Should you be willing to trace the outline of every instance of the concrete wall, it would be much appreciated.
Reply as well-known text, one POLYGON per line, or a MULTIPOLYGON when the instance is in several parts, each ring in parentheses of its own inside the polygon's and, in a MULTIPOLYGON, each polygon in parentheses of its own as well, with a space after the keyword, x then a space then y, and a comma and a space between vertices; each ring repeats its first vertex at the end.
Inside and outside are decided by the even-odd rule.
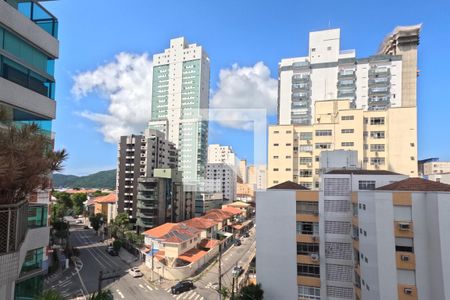
POLYGON ((268 190, 255 193, 257 206, 256 215, 256 257, 257 282, 262 284, 265 299, 297 299, 297 264, 296 241, 296 193, 292 190, 268 190))

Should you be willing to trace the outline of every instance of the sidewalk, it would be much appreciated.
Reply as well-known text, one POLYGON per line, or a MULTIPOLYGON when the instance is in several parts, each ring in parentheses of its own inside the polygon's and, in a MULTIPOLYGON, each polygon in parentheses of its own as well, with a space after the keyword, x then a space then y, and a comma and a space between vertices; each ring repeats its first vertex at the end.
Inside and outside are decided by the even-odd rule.
POLYGON ((136 260, 138 259, 133 255, 129 253, 126 249, 121 248, 119 252, 119 256, 123 262, 124 260, 124 262, 132 267, 134 267, 140 265, 141 263, 141 262, 136 260))

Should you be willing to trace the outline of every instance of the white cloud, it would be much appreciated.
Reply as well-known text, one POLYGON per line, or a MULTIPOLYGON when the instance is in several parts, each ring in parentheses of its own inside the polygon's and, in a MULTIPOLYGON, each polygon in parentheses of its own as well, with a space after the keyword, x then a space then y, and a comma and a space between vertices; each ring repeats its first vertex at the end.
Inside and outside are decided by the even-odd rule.
POLYGON ((83 72, 73 77, 74 83, 72 90, 72 94, 78 99, 85 97, 90 93, 95 93, 109 101, 108 113, 99 113, 86 110, 78 114, 99 124, 99 131, 103 134, 105 142, 116 143, 121 135, 128 135, 134 133, 138 133, 145 128, 150 118, 151 110, 152 63, 149 59, 147 54, 138 55, 122 52, 115 56, 114 61, 98 67, 95 70, 83 72))
POLYGON ((253 67, 241 67, 235 63, 230 69, 221 69, 219 76, 218 90, 214 92, 210 104, 210 108, 219 110, 216 111, 212 110, 210 116, 211 120, 216 120, 221 126, 247 130, 253 130, 253 125, 252 120, 260 117, 260 112, 254 109, 266 109, 268 115, 272 115, 276 113, 277 105, 277 80, 271 77, 269 68, 262 62, 258 62, 253 67))

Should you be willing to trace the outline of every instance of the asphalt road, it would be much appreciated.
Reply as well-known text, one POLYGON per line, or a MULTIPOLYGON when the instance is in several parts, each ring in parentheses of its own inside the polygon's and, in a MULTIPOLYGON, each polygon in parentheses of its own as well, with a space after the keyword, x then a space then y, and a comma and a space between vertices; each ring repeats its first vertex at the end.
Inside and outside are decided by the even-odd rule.
MULTIPOLYGON (((158 299, 195 300, 218 299, 218 293, 212 288, 213 284, 218 282, 218 262, 214 264, 205 270, 198 280, 194 282, 196 289, 177 295, 170 295, 170 283, 163 280, 162 284, 148 282, 144 277, 138 278, 133 278, 128 274, 128 270, 131 266, 117 256, 110 256, 106 251, 106 246, 92 229, 82 229, 83 225, 71 227, 70 234, 71 245, 77 247, 80 251, 79 260, 75 269, 71 268, 46 280, 46 288, 52 288, 57 290, 67 299, 85 299, 81 296, 97 291, 99 271, 103 271, 106 276, 119 276, 116 278, 103 281, 102 288, 110 289, 113 293, 115 299, 158 299)), ((246 268, 255 252, 255 235, 253 230, 251 237, 242 240, 242 246, 234 246, 222 255, 222 285, 231 289, 233 267, 238 264, 246 268)))

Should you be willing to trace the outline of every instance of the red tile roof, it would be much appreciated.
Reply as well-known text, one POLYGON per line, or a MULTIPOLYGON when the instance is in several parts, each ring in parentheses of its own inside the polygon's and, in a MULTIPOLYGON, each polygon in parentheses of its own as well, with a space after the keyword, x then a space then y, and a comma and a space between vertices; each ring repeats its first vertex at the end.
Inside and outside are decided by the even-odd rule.
POLYGON ((377 188, 377 190, 402 191, 441 191, 450 192, 450 185, 421 178, 407 178, 407 179, 396 182, 377 188))
POLYGON ((115 193, 110 193, 110 194, 103 196, 96 197, 93 201, 96 203, 116 203, 117 201, 117 194, 115 193))
POLYGON ((203 216, 200 218, 212 219, 212 220, 221 222, 232 217, 234 214, 231 213, 223 210, 221 209, 213 209, 209 211, 203 216))
POLYGON ((210 249, 211 249, 217 246, 220 242, 219 240, 209 239, 204 239, 199 243, 199 247, 210 249))
POLYGON ((147 235, 154 238, 159 238, 163 236, 169 232, 173 227, 177 225, 176 223, 166 223, 159 226, 148 230, 142 233, 143 235, 147 235))
POLYGON ((214 221, 213 220, 204 218, 196 217, 182 222, 184 223, 195 228, 205 230, 203 229, 208 229, 218 224, 218 222, 214 221))
POLYGON ((143 234, 151 237, 160 239, 163 243, 181 243, 190 239, 196 236, 200 231, 199 229, 195 228, 184 223, 166 223, 164 224, 149 230, 145 231, 143 234))
POLYGON ((223 207, 222 206, 222 210, 224 210, 224 211, 232 213, 233 215, 237 215, 242 213, 240 209, 235 207, 227 206, 223 207))
POLYGON ((346 174, 365 175, 403 175, 401 174, 386 170, 372 170, 354 169, 336 169, 328 172, 325 174, 346 174))
POLYGON ((178 259, 180 259, 187 262, 192 263, 197 261, 201 258, 207 254, 207 251, 196 249, 198 248, 192 248, 178 257, 178 259))

